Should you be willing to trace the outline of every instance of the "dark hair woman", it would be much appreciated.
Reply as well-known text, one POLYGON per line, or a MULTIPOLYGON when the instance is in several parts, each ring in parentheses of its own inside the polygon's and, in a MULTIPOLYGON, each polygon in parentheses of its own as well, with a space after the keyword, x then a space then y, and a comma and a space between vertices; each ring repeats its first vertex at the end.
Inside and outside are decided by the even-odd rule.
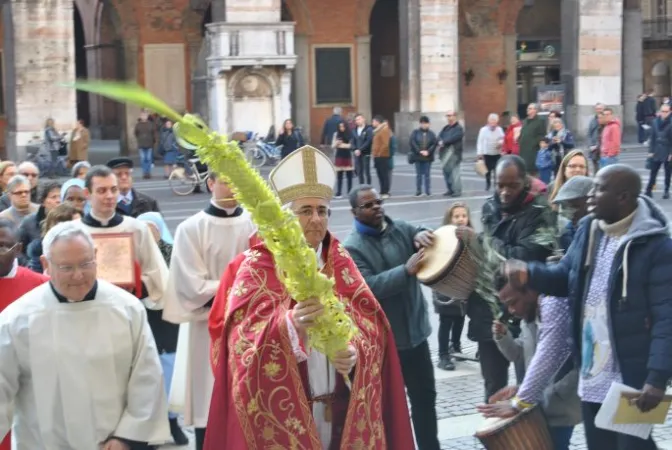
POLYGON ((353 137, 349 127, 344 121, 338 122, 337 131, 333 134, 332 147, 335 153, 335 165, 337 173, 337 189, 336 198, 342 198, 342 188, 344 173, 347 179, 347 193, 352 189, 352 183, 354 168, 352 151, 352 141, 353 137))

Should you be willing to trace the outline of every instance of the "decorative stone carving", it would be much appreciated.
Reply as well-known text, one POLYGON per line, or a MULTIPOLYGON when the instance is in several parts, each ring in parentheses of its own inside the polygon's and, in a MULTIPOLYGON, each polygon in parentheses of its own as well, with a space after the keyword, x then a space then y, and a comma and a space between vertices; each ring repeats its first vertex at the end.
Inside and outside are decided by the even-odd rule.
POLYGON ((267 80, 256 74, 248 74, 239 80, 233 91, 233 96, 236 98, 262 98, 271 97, 273 94, 271 85, 267 80))
POLYGON ((460 34, 467 37, 491 36, 499 34, 496 13, 502 13, 500 9, 503 0, 473 0, 469 2, 460 1, 459 3, 464 26, 461 27, 460 34))

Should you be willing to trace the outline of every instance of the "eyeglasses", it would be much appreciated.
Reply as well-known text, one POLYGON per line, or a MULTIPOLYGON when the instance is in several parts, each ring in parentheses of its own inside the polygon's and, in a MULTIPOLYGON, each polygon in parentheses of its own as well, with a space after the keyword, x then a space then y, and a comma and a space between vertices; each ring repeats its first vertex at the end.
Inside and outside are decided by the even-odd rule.
POLYGON ((375 206, 380 206, 384 203, 383 199, 378 199, 373 201, 367 202, 358 206, 358 208, 363 209, 371 209, 375 206))
POLYGON ((20 191, 16 191, 11 193, 11 195, 18 196, 30 195, 30 191, 28 190, 24 190, 20 191))
POLYGON ((74 274, 76 271, 78 269, 83 272, 91 270, 96 266, 96 260, 92 260, 78 265, 54 265, 56 269, 60 272, 67 274, 74 274))
POLYGON ((10 247, 8 247, 4 244, 1 244, 0 247, 0 256, 5 256, 7 255, 15 249, 18 245, 18 243, 16 243, 10 247))

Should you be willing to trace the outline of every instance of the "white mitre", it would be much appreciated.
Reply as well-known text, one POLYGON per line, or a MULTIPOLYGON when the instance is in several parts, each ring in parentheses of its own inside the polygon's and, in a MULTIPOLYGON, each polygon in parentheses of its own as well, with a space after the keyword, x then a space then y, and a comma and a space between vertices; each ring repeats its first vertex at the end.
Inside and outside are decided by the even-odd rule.
POLYGON ((336 180, 336 170, 330 159, 316 148, 309 146, 303 146, 290 154, 279 163, 271 172, 269 176, 269 183, 277 194, 282 204, 286 205, 300 198, 322 198, 330 201, 333 197, 336 180))

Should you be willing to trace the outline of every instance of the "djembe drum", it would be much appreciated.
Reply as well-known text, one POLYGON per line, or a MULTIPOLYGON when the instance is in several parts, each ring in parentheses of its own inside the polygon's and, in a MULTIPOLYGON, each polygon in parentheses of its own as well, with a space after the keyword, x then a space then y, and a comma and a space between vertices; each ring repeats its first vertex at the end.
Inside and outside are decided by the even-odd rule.
POLYGON ((421 283, 442 294, 455 299, 467 299, 473 291, 476 285, 476 279, 478 272, 478 265, 476 260, 466 244, 456 234, 457 227, 453 225, 444 225, 433 232, 435 237, 433 245, 425 250, 425 260, 416 277, 421 283))
POLYGON ((546 420, 540 407, 535 406, 511 418, 503 419, 486 419, 484 425, 473 435, 482 443, 486 450, 554 450, 546 420))

